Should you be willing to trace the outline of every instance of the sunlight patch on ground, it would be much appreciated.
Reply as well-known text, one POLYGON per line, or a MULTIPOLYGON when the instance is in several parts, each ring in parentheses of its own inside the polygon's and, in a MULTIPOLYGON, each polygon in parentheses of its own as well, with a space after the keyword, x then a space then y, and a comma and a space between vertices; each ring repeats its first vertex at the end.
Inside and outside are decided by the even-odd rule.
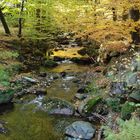
POLYGON ((79 58, 84 57, 82 55, 78 54, 77 50, 78 51, 83 48, 79 47, 75 47, 77 48, 68 48, 63 50, 53 51, 53 53, 52 57, 56 56, 64 58, 73 58, 74 57, 79 58))

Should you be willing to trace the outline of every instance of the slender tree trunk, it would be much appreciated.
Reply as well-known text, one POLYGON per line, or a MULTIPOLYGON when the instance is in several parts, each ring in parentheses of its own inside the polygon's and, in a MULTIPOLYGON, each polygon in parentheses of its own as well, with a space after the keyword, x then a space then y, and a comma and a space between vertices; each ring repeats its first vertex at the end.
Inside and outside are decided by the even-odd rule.
POLYGON ((112 10, 113 16, 113 21, 116 21, 117 19, 117 15, 116 10, 113 6, 112 10))
MULTIPOLYGON (((131 37, 133 41, 134 44, 140 44, 140 28, 136 27, 135 28, 135 32, 131 32, 131 37)), ((133 7, 130 11, 131 20, 132 18, 134 22, 137 22, 140 18, 140 13, 139 9, 135 9, 133 7)))
POLYGON ((8 26, 3 13, 1 9, 0 10, 0 19, 1 21, 6 34, 10 34, 9 35, 11 34, 8 26))
POLYGON ((96 14, 97 10, 96 12, 97 8, 98 0, 94 0, 93 8, 94 14, 94 23, 96 26, 97 22, 97 12, 96 14))
MULTIPOLYGON (((23 20, 22 22, 23 18, 21 17, 19 19, 19 26, 18 37, 22 37, 22 24, 23 20)), ((20 17, 21 15, 22 16, 24 8, 24 4, 25 0, 22 0, 21 5, 20 17)))
POLYGON ((36 10, 36 20, 37 18, 36 29, 37 31, 41 31, 41 9, 39 8, 37 9, 36 10))

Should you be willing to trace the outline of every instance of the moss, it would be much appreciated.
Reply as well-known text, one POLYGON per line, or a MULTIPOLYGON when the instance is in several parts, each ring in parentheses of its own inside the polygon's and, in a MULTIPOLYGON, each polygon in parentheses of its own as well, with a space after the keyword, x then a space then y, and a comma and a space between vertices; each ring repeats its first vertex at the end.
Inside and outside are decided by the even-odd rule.
POLYGON ((105 136, 105 140, 139 140, 140 138, 140 132, 139 134, 140 127, 140 123, 139 119, 138 119, 134 117, 128 121, 124 121, 120 119, 118 120, 119 130, 118 132, 112 130, 108 127, 105 127, 105 131, 104 132, 105 136))
POLYGON ((8 86, 9 84, 9 80, 10 76, 8 72, 9 71, 6 71, 4 67, 0 66, 0 85, 4 86, 8 86))
POLYGON ((9 59, 17 58, 19 54, 17 52, 4 50, 2 52, 1 50, 0 56, 0 60, 4 60, 9 59))
POLYGON ((86 103, 86 104, 84 108, 85 111, 86 109, 86 112, 90 113, 91 111, 92 113, 93 109, 102 99, 101 97, 96 97, 91 99, 86 103))
POLYGON ((135 103, 131 102, 127 102, 124 104, 123 105, 121 109, 121 118, 125 120, 128 119, 126 120, 130 119, 131 115, 131 113, 135 111, 135 103))
POLYGON ((44 64, 45 67, 50 67, 48 68, 52 67, 56 67, 58 65, 55 61, 51 60, 46 60, 44 64))
POLYGON ((47 140, 45 139, 52 140, 60 140, 62 136, 61 135, 63 134, 58 134, 53 128, 52 124, 53 120, 53 118, 49 118, 45 115, 40 113, 41 112, 34 114, 36 113, 30 113, 28 109, 27 111, 16 110, 16 112, 13 112, 9 114, 5 115, 4 121, 5 119, 8 123, 7 126, 10 132, 10 134, 8 135, 0 135, 0 139, 3 140, 47 140))
POLYGON ((111 111, 119 112, 121 109, 120 102, 120 98, 107 98, 106 101, 107 106, 113 110, 111 111))
POLYGON ((10 89, 4 91, 0 91, 0 104, 10 102, 12 99, 14 94, 14 90, 10 89))

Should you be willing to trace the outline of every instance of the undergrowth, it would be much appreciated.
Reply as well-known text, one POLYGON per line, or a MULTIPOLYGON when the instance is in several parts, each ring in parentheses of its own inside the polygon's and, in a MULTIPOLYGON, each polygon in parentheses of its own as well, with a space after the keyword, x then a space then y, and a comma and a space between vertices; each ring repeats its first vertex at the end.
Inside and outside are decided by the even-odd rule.
POLYGON ((105 140, 140 140, 140 132, 139 134, 140 126, 140 120, 134 117, 133 118, 127 121, 124 121, 120 119, 118 121, 119 129, 117 133, 115 130, 115 132, 109 128, 106 127, 105 130, 104 135, 105 133, 105 138, 106 136, 105 140))

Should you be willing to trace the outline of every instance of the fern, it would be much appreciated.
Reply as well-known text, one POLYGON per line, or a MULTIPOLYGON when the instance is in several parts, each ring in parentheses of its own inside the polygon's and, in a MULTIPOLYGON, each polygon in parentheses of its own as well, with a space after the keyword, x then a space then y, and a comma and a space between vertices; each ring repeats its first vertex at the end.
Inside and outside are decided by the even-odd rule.
POLYGON ((140 123, 139 119, 138 119, 134 117, 132 119, 128 121, 124 121, 120 119, 119 121, 118 119, 118 123, 120 128, 119 127, 119 131, 120 132, 116 133, 112 130, 109 128, 105 128, 105 136, 106 136, 105 140, 140 140, 140 132, 139 134, 140 127, 140 123))

